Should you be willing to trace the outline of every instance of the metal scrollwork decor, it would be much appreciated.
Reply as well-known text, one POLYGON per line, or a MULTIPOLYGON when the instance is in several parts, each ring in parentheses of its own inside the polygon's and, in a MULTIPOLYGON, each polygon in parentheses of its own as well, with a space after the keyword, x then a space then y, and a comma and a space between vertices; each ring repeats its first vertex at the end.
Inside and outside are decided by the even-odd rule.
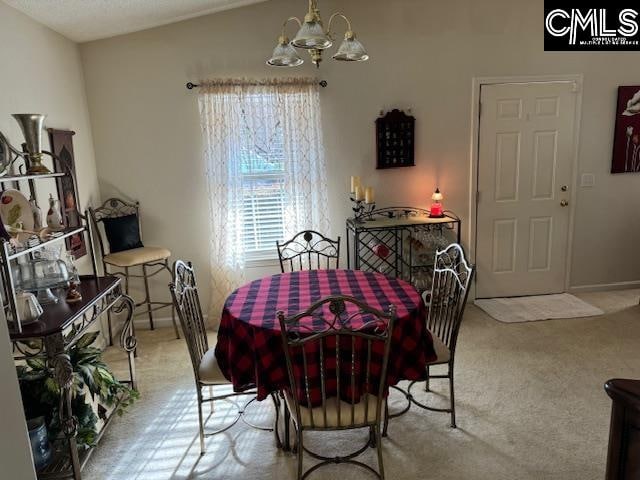
POLYGON ((325 268, 339 268, 340 248, 340 237, 335 240, 329 238, 318 232, 311 230, 305 230, 297 234, 291 239, 282 243, 276 242, 282 273, 288 271, 305 270, 325 268))

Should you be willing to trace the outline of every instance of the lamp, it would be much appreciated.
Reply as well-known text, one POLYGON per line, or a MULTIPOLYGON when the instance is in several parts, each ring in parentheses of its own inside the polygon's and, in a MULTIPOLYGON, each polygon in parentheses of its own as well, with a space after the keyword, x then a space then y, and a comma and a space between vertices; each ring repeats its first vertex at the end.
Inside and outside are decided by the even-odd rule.
POLYGON ((341 13, 333 13, 329 20, 327 29, 325 30, 317 4, 317 0, 309 0, 309 9, 302 22, 296 17, 291 17, 284 22, 281 35, 273 55, 266 63, 273 66, 297 66, 303 63, 297 54, 293 55, 291 50, 295 51, 294 47, 308 50, 313 64, 319 67, 322 60, 322 52, 333 45, 333 38, 331 34, 332 21, 337 17, 343 18, 347 25, 347 29, 344 40, 333 58, 339 61, 365 61, 369 59, 362 43, 357 40, 351 26, 350 20, 341 13), (299 24, 299 30, 290 44, 285 34, 286 26, 291 20, 299 24))
POLYGON ((438 187, 436 189, 431 198, 434 203, 431 205, 429 217, 432 218, 443 218, 444 216, 443 210, 441 202, 443 200, 443 196, 438 187))

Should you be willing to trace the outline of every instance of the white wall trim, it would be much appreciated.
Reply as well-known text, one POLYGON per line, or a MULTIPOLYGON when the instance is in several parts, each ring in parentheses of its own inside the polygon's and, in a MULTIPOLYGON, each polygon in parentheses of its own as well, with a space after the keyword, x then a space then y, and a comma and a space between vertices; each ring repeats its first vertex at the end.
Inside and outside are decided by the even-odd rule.
POLYGON ((609 291, 620 290, 633 289, 640 288, 640 279, 635 281, 631 281, 617 282, 605 284, 584 285, 576 286, 572 286, 568 289, 570 293, 580 293, 598 291, 609 291))
MULTIPOLYGON (((469 228, 468 232, 469 244, 469 259, 476 264, 476 254, 478 171, 480 122, 480 105, 481 87, 485 85, 514 83, 532 83, 573 82, 576 86, 576 103, 572 166, 571 193, 569 220, 569 229, 566 262, 565 290, 569 290, 572 260, 576 200, 577 196, 578 161, 582 102, 583 74, 567 74, 565 75, 514 76, 484 77, 476 77, 472 78, 471 113, 470 169, 469 183, 470 187, 469 208, 469 228)), ((477 281, 477 276, 474 280, 474 288, 477 281)))

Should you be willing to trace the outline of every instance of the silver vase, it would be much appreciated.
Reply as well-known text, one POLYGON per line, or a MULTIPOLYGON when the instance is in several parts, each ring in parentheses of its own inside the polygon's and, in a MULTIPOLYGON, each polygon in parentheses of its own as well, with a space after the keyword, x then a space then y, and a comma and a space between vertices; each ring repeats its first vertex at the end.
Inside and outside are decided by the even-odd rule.
POLYGON ((41 149, 43 124, 47 115, 38 114, 13 114, 13 116, 18 123, 22 131, 26 144, 29 167, 27 173, 30 174, 44 174, 51 173, 49 169, 42 164, 42 147, 41 149))

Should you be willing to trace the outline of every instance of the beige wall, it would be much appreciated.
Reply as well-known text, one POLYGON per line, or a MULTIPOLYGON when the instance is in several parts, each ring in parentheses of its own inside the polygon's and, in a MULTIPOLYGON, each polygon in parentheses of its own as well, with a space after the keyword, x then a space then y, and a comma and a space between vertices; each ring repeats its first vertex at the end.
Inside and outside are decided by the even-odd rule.
MULTIPOLYGON (((192 259, 201 271, 201 282, 207 282, 208 245, 207 206, 196 94, 185 90, 184 83, 206 77, 298 75, 317 75, 330 83, 321 95, 329 184, 329 206, 333 235, 342 234, 349 207, 346 194, 348 175, 360 174, 364 182, 377 188, 379 205, 406 204, 425 207, 436 184, 445 193, 445 206, 459 213, 466 225, 469 219, 469 163, 472 78, 481 76, 575 74, 585 75, 578 171, 596 174, 596 188, 578 190, 571 281, 575 286, 640 280, 640 257, 634 248, 640 240, 640 194, 638 174, 610 175, 611 143, 617 85, 639 83, 640 67, 635 53, 544 53, 543 48, 543 0, 455 0, 444 2, 417 0, 380 0, 322 1, 322 10, 327 13, 337 8, 352 16, 354 27, 371 54, 371 61, 363 64, 339 64, 328 60, 317 72, 308 62, 300 69, 282 71, 265 66, 283 19, 292 14, 304 14, 304 1, 274 0, 265 3, 115 38, 88 43, 81 46, 97 156, 99 180, 103 197, 117 192, 141 200, 144 210, 143 219, 147 243, 168 245, 177 257, 192 259), (380 110, 392 108, 411 109, 417 118, 417 167, 379 172, 375 170, 374 121, 380 110)), ((158 288, 166 289, 164 280, 158 288)))
MULTIPOLYGON (((9 114, 26 112, 47 113, 46 127, 69 128, 76 131, 75 147, 81 204, 85 206, 89 200, 99 198, 92 141, 79 52, 77 45, 0 2, 0 63, 2 70, 0 77, 0 131, 4 132, 12 143, 18 146, 23 141, 18 126, 9 114)), ((2 434, 0 444, 0 464, 3 470, 2 477, 26 479, 35 478, 17 386, 4 317, 0 321, 0 382, 4 392, 0 405, 2 412, 2 434)), ((53 182, 42 190, 55 189, 53 182)), ((46 210, 45 202, 41 200, 41 207, 46 210)))
MULTIPOLYGON (((95 203, 100 199, 88 110, 79 50, 76 44, 0 2, 0 62, 3 66, 0 78, 0 129, 17 148, 24 141, 18 125, 10 114, 15 113, 47 113, 45 127, 75 130, 74 147, 81 208, 85 209, 89 202, 95 203)), ((55 183, 51 180, 39 182, 39 203, 45 217, 48 206, 46 199, 48 191, 55 192, 55 183)), ((91 264, 86 256, 81 262, 82 271, 87 271, 91 264)), ((43 132, 43 145, 48 151, 49 145, 47 133, 43 132)), ((44 162, 51 165, 48 159, 44 162)))

